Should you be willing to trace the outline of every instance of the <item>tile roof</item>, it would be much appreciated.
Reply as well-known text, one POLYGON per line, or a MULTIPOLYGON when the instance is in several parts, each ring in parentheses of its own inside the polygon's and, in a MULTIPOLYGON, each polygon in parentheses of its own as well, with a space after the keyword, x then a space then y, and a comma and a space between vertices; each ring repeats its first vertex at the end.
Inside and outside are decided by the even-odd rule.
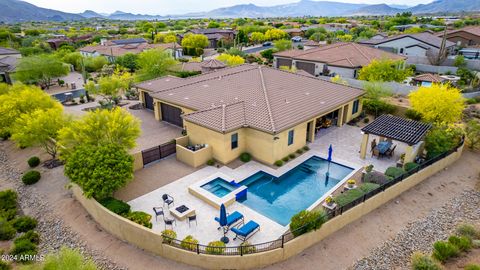
POLYGON ((110 42, 117 45, 133 44, 140 43, 147 43, 147 41, 143 38, 134 38, 130 39, 116 40, 111 40, 110 42))
MULTIPOLYGON (((359 42, 359 43, 363 44, 374 45, 378 45, 387 42, 400 39, 403 38, 408 37, 412 38, 436 48, 441 48, 442 38, 439 37, 430 33, 424 32, 423 33, 409 34, 403 34, 386 38, 382 39, 372 39, 359 42)), ((456 44, 452 42, 447 40, 446 43, 446 47, 456 46, 454 45, 456 44)))
POLYGON ((413 80, 420 81, 430 82, 439 83, 444 82, 446 79, 443 78, 438 75, 429 73, 425 73, 417 76, 413 78, 413 80))
POLYGON ((300 50, 291 50, 277 53, 273 56, 288 57, 297 60, 304 60, 325 63, 334 66, 353 68, 365 66, 375 59, 387 58, 397 60, 405 60, 404 56, 391 53, 375 48, 354 43, 336 43, 329 45, 304 51, 300 50))
POLYGON ((16 50, 8 48, 0 47, 0 55, 15 54, 20 54, 20 52, 16 50))
MULTIPOLYGON (((451 34, 459 33, 461 32, 465 32, 478 36, 480 36, 480 26, 470 26, 468 27, 464 27, 464 28, 447 31, 447 36, 451 34)), ((442 32, 441 32, 437 34, 437 36, 442 37, 444 33, 442 32)))
POLYGON ((87 46, 80 49, 80 51, 85 52, 94 53, 96 52, 102 55, 118 57, 129 53, 137 54, 143 52, 144 50, 157 48, 168 49, 172 49, 174 48, 179 49, 183 48, 178 44, 174 45, 173 43, 157 44, 140 43, 138 44, 128 44, 120 46, 99 45, 95 46, 87 46))
POLYGON ((11 56, 8 56, 4 57, 0 57, 0 71, 5 72, 11 72, 15 71, 18 62, 18 58, 16 57, 11 56))
POLYGON ((314 77, 300 75, 263 66, 251 65, 241 65, 236 67, 226 68, 214 72, 182 79, 169 77, 165 77, 141 83, 136 86, 151 92, 151 97, 197 111, 183 116, 185 120, 198 124, 219 132, 227 132, 245 126, 273 134, 283 131, 309 119, 330 111, 342 105, 363 95, 363 90, 326 81, 314 77))
POLYGON ((222 62, 216 59, 208 59, 210 60, 206 60, 201 63, 201 67, 203 68, 214 69, 218 69, 226 67, 226 65, 222 62))

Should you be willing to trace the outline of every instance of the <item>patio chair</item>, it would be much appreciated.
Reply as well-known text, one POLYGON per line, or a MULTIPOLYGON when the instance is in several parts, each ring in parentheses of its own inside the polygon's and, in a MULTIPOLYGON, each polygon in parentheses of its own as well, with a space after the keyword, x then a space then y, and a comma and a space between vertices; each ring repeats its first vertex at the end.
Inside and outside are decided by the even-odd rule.
POLYGON ((166 229, 168 224, 169 225, 172 227, 172 230, 174 225, 176 226, 176 221, 175 219, 171 219, 167 218, 164 216, 163 217, 165 225, 165 229, 166 229))
POLYGON ((393 148, 387 150, 385 154, 385 155, 389 157, 389 158, 393 156, 394 154, 395 149, 397 145, 394 145, 393 148))
POLYGON ((155 215, 156 221, 158 221, 157 217, 161 215, 164 216, 164 214, 163 207, 153 207, 153 210, 155 215))
POLYGON ((374 139, 371 143, 371 151, 369 152, 373 152, 373 151, 377 145, 376 139, 374 139))
POLYGON ((175 205, 174 204, 174 200, 172 196, 171 198, 171 196, 167 194, 163 194, 162 197, 164 205, 167 204, 168 209, 171 204, 175 205))
POLYGON ((232 232, 233 232, 237 235, 232 239, 234 240, 238 238, 245 242, 248 239, 260 230, 260 225, 257 223, 251 220, 240 228, 232 228, 232 232))
MULTIPOLYGON (((241 221, 242 224, 244 221, 244 216, 240 213, 236 211, 231 214, 227 215, 227 226, 226 231, 228 231, 230 227, 237 223, 237 222, 241 221)), ((220 222, 220 221, 219 217, 215 217, 215 221, 220 222)), ((221 226, 216 229, 220 230, 221 226)))
POLYGON ((377 147, 374 147, 373 151, 372 149, 372 157, 375 156, 377 156, 377 158, 380 158, 381 153, 380 152, 377 147))
POLYGON ((192 215, 192 216, 187 217, 187 219, 189 227, 190 227, 190 223, 194 221, 195 221, 196 225, 198 225, 197 221, 197 217, 196 215, 192 215))

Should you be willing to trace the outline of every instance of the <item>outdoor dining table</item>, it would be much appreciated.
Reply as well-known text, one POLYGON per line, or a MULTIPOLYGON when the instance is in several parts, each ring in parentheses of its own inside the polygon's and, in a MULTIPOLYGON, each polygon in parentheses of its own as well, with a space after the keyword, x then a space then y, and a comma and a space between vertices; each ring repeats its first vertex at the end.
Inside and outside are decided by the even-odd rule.
POLYGON ((380 154, 385 154, 387 150, 391 148, 392 143, 387 141, 382 141, 384 142, 379 142, 377 146, 376 146, 380 154))

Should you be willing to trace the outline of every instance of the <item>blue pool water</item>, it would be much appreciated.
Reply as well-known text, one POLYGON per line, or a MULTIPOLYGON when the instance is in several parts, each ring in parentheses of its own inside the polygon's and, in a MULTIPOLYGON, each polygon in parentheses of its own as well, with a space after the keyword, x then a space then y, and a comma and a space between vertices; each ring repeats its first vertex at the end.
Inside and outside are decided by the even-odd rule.
POLYGON ((78 90, 73 90, 68 92, 60 93, 52 95, 52 97, 53 97, 58 100, 58 101, 63 102, 66 100, 66 93, 72 93, 72 98, 77 98, 83 95, 85 96, 86 91, 83 89, 76 89, 78 90))
POLYGON ((204 189, 210 192, 220 198, 224 197, 226 195, 236 189, 237 187, 223 179, 218 177, 211 181, 201 186, 204 189))
POLYGON ((318 157, 314 156, 277 178, 267 173, 260 171, 240 182, 240 184, 248 187, 247 199, 241 203, 284 226, 289 224, 291 217, 300 211, 306 209, 353 171, 353 169, 336 163, 331 162, 330 167, 330 175, 327 182, 326 175, 328 165, 328 161, 318 157))

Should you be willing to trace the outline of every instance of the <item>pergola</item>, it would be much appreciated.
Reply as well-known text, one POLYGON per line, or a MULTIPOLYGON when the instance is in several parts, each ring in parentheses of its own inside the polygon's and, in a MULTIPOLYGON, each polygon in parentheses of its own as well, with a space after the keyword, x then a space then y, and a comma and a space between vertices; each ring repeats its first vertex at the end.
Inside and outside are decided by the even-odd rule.
POLYGON ((391 115, 382 115, 363 128, 362 129, 363 135, 360 153, 360 157, 365 160, 370 134, 379 136, 380 140, 389 139, 398 141, 408 144, 405 155, 404 162, 412 162, 420 149, 425 135, 431 127, 431 124, 421 122, 391 115))

